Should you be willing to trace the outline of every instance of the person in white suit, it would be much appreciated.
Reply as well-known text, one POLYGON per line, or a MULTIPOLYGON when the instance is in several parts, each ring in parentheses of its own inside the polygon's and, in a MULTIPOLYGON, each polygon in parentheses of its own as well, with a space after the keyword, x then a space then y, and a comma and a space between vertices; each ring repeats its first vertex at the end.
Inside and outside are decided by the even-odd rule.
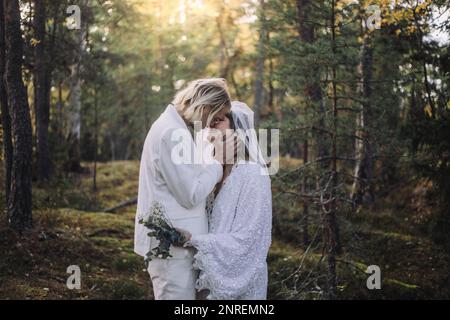
MULTIPOLYGON (((167 217, 174 227, 186 230, 193 234, 206 234, 208 230, 208 219, 205 211, 206 199, 216 184, 222 179, 223 167, 221 163, 213 159, 205 163, 185 162, 173 161, 174 149, 179 148, 181 143, 182 150, 190 150, 194 153, 205 144, 196 144, 192 135, 194 122, 200 121, 203 129, 209 127, 212 122, 221 120, 230 112, 231 104, 230 97, 225 80, 221 78, 206 78, 192 81, 182 90, 177 93, 172 102, 153 124, 149 131, 144 144, 140 166, 138 197, 135 227, 134 251, 139 255, 145 257, 148 251, 156 246, 158 240, 148 237, 148 229, 139 223, 139 219, 148 213, 153 202, 157 201, 164 206, 167 217), (177 141, 173 136, 179 136, 180 131, 187 133, 188 137, 177 141)), ((171 246, 170 250, 171 258, 165 259, 152 259, 148 265, 148 271, 152 282, 155 299, 172 300, 192 300, 196 298, 195 282, 198 275, 193 266, 193 249, 171 246)))

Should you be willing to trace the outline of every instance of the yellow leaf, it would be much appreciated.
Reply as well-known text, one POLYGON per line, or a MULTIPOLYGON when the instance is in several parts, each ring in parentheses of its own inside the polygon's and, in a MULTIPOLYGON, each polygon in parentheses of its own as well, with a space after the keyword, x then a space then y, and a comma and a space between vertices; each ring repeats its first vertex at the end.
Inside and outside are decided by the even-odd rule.
POLYGON ((448 101, 447 105, 447 109, 449 109, 450 111, 450 101, 448 101))
POLYGON ((37 46, 41 41, 34 38, 33 37, 30 41, 30 44, 33 46, 37 46))
POLYGON ((431 118, 432 116, 432 109, 430 105, 428 104, 427 104, 424 109, 424 111, 428 116, 429 117, 431 118))

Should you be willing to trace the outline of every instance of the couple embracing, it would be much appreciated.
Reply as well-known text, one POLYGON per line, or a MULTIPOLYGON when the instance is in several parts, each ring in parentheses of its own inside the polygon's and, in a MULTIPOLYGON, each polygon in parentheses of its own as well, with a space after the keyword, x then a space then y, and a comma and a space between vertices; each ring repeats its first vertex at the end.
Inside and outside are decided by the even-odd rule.
POLYGON ((170 257, 166 259, 154 258, 148 264, 148 270, 153 286, 155 299, 174 300, 205 299, 266 299, 268 278, 267 264, 266 260, 271 240, 272 207, 271 184, 266 165, 259 149, 254 129, 253 111, 245 104, 237 101, 231 101, 225 80, 220 78, 206 78, 192 81, 176 94, 172 102, 153 124, 145 140, 140 167, 138 199, 135 228, 135 252, 144 257, 150 249, 157 245, 157 240, 148 236, 148 229, 139 222, 139 218, 149 210, 153 202, 157 201, 165 207, 167 218, 182 236, 182 241, 170 247, 170 257), (180 162, 173 158, 181 144, 182 150, 189 150, 195 153, 200 152, 207 161, 197 162, 180 162), (198 143, 195 138, 198 123, 202 130, 216 133, 198 143), (174 140, 175 132, 189 132, 188 139, 174 140))

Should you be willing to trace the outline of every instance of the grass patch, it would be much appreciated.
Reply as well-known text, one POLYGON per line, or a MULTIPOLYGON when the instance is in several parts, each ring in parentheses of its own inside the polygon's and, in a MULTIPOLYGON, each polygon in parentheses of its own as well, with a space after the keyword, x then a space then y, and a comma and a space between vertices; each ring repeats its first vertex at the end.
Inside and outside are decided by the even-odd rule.
MULTIPOLYGON (((135 206, 126 207, 113 214, 103 213, 101 209, 113 206, 122 201, 136 197, 137 193, 139 163, 134 160, 98 164, 97 192, 92 192, 92 174, 87 174, 59 177, 45 186, 35 186, 33 190, 34 202, 34 229, 20 238, 1 223, 0 228, 0 299, 152 299, 151 283, 142 258, 133 253, 133 243, 135 206), (71 265, 78 265, 82 273, 82 290, 70 290, 66 288, 67 267, 71 265)), ((344 252, 337 258, 338 299, 450 299, 450 255, 433 243, 416 223, 410 223, 414 215, 407 205, 400 205, 391 197, 385 202, 381 199, 376 207, 364 209, 357 213, 342 212, 339 217, 344 252), (368 265, 378 265, 382 272, 382 290, 368 290, 366 284, 368 275, 364 272, 368 265)), ((268 258, 269 270, 268 299, 321 299, 325 297, 326 279, 326 265, 320 245, 311 246, 305 255, 306 246, 301 243, 301 206, 299 200, 280 196, 274 200, 274 235, 268 258)), ((320 242, 320 217, 312 212, 310 218, 312 236, 317 231, 316 243, 320 242)), ((302 163, 296 159, 286 159, 280 164, 284 167, 296 167, 302 163)), ((83 164, 91 169, 92 164, 83 164)))

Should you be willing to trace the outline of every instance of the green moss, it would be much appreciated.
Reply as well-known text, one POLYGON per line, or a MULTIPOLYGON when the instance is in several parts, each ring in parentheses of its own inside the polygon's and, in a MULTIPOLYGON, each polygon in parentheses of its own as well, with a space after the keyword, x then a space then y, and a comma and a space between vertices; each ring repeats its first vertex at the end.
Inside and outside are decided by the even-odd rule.
POLYGON ((400 286, 405 289, 419 289, 420 287, 416 285, 406 283, 398 280, 392 279, 386 279, 386 283, 400 286))
MULTIPOLYGON (((33 191, 34 199, 34 230, 20 239, 0 223, 0 253, 0 298, 33 299, 152 299, 151 283, 142 259, 133 253, 133 243, 135 206, 126 207, 112 214, 101 212, 102 208, 113 206, 127 199, 136 197, 139 167, 138 161, 120 161, 111 163, 101 163, 98 167, 98 192, 92 192, 92 176, 87 174, 61 178, 46 186, 36 186, 33 191), (65 284, 68 275, 65 270, 72 264, 80 265, 82 273, 82 290, 68 290, 65 284)), ((337 266, 339 299, 415 299, 450 298, 450 256, 432 242, 427 235, 410 224, 408 220, 412 214, 403 206, 400 210, 395 201, 387 202, 380 200, 377 208, 364 209, 356 214, 352 212, 340 212, 339 217, 344 253, 338 257, 337 266), (364 273, 368 265, 379 265, 382 273, 382 290, 368 290, 366 284, 368 275, 364 273)), ((322 257, 320 217, 311 206, 310 227, 311 236, 317 232, 316 240, 305 255, 306 248, 301 241, 301 203, 294 197, 280 196, 274 200, 274 219, 278 224, 278 231, 274 228, 273 242, 268 256, 269 272, 269 299, 323 299, 326 286, 326 257, 322 257)), ((284 167, 292 168, 298 165, 298 161, 284 161, 284 167)))
POLYGON ((116 281, 111 285, 112 299, 131 299, 135 300, 147 298, 147 294, 146 290, 134 282, 132 281, 123 280, 121 281, 116 281))
POLYGON ((144 263, 142 258, 134 255, 122 255, 122 256, 115 259, 113 265, 116 270, 116 271, 120 272, 125 271, 134 271, 138 272, 140 270, 145 267, 144 263))

